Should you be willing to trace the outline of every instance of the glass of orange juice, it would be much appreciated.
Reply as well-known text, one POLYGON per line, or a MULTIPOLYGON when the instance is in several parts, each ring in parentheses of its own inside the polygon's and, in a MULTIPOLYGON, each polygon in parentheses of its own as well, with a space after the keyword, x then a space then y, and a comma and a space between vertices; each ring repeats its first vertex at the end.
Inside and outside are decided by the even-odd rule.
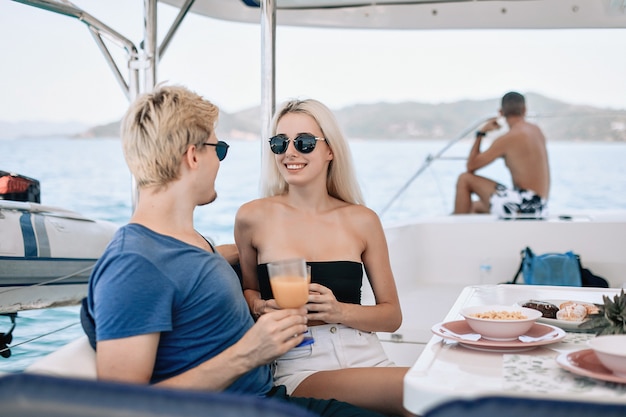
MULTIPOLYGON (((282 260, 268 263, 268 269, 270 284, 276 303, 282 308, 298 308, 305 305, 308 301, 309 289, 309 276, 305 260, 301 258, 282 260)), ((304 346, 313 343, 313 337, 305 337, 303 341, 297 346, 304 346)))

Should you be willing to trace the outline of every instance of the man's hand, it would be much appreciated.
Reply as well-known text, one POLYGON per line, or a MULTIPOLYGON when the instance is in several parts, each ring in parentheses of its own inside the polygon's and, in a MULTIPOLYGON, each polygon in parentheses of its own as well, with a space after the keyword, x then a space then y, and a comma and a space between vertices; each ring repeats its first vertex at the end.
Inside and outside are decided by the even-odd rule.
POLYGON ((287 309, 271 311, 260 316, 256 323, 243 337, 238 344, 247 357, 252 361, 251 368, 269 363, 296 346, 303 340, 303 334, 307 329, 306 309, 303 307, 299 309, 287 309))
POLYGON ((487 132, 500 129, 501 127, 502 126, 498 123, 498 119, 499 118, 495 117, 490 119, 478 130, 483 132, 487 132))

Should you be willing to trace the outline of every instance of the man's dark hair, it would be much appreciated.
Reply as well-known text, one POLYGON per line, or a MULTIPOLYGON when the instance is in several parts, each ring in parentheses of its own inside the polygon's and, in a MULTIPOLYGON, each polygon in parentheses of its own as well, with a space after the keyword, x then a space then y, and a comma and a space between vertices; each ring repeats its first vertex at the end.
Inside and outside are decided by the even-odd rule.
POLYGON ((513 116, 522 116, 525 111, 525 99, 523 95, 519 93, 515 92, 509 92, 502 97, 501 106, 502 113, 504 117, 513 116))

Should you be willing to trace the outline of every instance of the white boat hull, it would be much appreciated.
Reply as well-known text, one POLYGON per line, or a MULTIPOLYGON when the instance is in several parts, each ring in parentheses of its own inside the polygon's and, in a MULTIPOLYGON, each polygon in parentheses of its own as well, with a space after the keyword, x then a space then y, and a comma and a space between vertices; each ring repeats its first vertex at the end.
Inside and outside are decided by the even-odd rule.
POLYGON ((109 222, 92 220, 70 211, 33 203, 0 200, 0 313, 77 304, 86 294, 87 284, 91 269, 119 226, 109 222))

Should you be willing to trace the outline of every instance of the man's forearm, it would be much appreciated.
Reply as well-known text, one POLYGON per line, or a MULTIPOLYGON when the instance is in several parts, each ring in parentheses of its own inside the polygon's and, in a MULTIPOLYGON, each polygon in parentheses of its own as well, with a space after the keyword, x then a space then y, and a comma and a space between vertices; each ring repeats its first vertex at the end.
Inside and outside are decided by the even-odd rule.
POLYGON ((468 157, 466 166, 469 173, 475 171, 469 168, 472 164, 474 160, 480 153, 480 147, 483 135, 478 135, 477 133, 475 141, 471 149, 468 157))
POLYGON ((182 389, 216 391, 220 391, 224 390, 240 377, 252 369, 256 366, 247 358, 237 353, 237 349, 235 345, 220 354, 208 360, 194 368, 176 376, 160 382, 156 385, 167 387, 182 389))

